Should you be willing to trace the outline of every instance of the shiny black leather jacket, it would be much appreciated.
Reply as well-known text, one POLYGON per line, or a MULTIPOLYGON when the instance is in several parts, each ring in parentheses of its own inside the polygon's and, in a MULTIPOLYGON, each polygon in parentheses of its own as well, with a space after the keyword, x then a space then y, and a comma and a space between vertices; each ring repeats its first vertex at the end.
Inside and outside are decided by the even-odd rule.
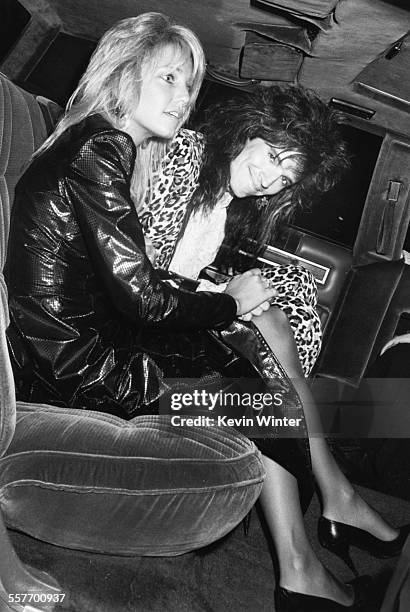
POLYGON ((201 376, 231 360, 232 355, 216 336, 203 330, 226 328, 236 316, 236 303, 229 295, 177 290, 162 281, 146 256, 143 233, 130 194, 130 183, 135 157, 135 147, 129 135, 112 128, 101 116, 96 115, 71 128, 58 139, 54 146, 34 160, 19 183, 13 210, 5 275, 8 286, 11 321, 8 337, 19 399, 107 411, 129 418, 156 401, 163 392, 163 376, 201 376))

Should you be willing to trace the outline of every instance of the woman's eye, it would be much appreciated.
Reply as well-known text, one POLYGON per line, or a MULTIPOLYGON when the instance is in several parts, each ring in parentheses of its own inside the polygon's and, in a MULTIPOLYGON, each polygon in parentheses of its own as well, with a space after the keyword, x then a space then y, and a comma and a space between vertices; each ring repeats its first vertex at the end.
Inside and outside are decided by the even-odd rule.
POLYGON ((171 73, 161 76, 166 82, 170 83, 174 83, 175 79, 173 74, 171 73))
POLYGON ((268 154, 270 161, 271 161, 276 164, 278 163, 278 156, 276 152, 272 150, 270 150, 268 154))

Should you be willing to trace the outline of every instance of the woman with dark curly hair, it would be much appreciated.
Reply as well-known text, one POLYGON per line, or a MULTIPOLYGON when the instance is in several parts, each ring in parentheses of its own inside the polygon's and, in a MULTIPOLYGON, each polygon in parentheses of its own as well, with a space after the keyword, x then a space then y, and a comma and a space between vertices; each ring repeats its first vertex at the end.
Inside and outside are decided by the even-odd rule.
MULTIPOLYGON (((305 206, 318 195, 334 186, 348 166, 346 147, 337 128, 337 114, 329 110, 313 92, 301 87, 294 86, 288 87, 275 86, 261 89, 214 105, 207 111, 205 120, 199 129, 205 136, 207 145, 204 151, 198 189, 192 201, 191 208, 209 210, 213 208, 229 182, 236 192, 236 197, 253 199, 263 197, 270 199, 270 205, 265 207, 266 215, 253 214, 253 222, 259 219, 259 240, 271 238, 272 227, 289 218, 297 207, 305 206), (270 145, 269 157, 273 163, 283 163, 284 159, 292 160, 292 176, 282 175, 278 184, 273 187, 262 185, 256 196, 250 188, 245 175, 233 177, 231 173, 237 169, 246 151, 248 140, 261 139, 270 145)), ((255 209, 248 200, 250 210, 255 209)))
MULTIPOLYGON (((273 242, 286 221, 293 215, 296 209, 306 205, 335 184, 348 164, 346 149, 335 124, 335 117, 313 93, 298 87, 261 88, 253 93, 215 105, 207 113, 207 119, 199 128, 208 143, 203 151, 202 135, 184 130, 176 138, 165 162, 166 171, 169 176, 171 167, 176 177, 171 190, 168 184, 168 201, 164 204, 164 172, 154 187, 154 196, 140 214, 148 238, 152 240, 156 249, 156 265, 190 277, 197 277, 202 268, 212 262, 223 239, 224 247, 216 261, 225 267, 244 265, 243 258, 233 255, 242 247, 256 256, 266 242, 273 242), (180 164, 176 172, 172 164, 183 158, 186 175, 182 181, 180 164), (175 241, 181 229, 181 218, 186 206, 188 211, 182 226, 183 236, 175 247, 175 241), (272 167, 279 171, 272 174, 272 167), (167 223, 162 222, 166 213, 167 223)), ((304 373, 308 375, 320 350, 321 334, 320 321, 316 311, 316 287, 312 276, 303 267, 281 266, 279 268, 262 270, 264 275, 274 281, 278 294, 275 302, 286 312, 293 329, 304 373)))
MULTIPOLYGON (((259 243, 272 241, 297 208, 305 206, 336 183, 348 165, 348 155, 337 126, 337 117, 315 94, 300 87, 283 87, 275 86, 211 106, 201 127, 202 135, 183 129, 176 138, 153 185, 152 200, 139 211, 147 239, 154 250, 157 264, 187 277, 196 278, 203 267, 212 263, 223 239, 236 248, 247 237, 259 243), (172 173, 176 177, 174 189, 163 188, 172 173)), ((363 537, 377 542, 386 553, 397 554, 402 546, 406 529, 399 531, 392 528, 361 498, 344 476, 330 452, 323 435, 319 416, 305 379, 317 354, 320 323, 316 310, 316 290, 313 278, 306 270, 290 265, 262 271, 278 291, 268 311, 257 310, 221 333, 224 341, 249 358, 267 383, 275 376, 266 347, 266 342, 295 387, 302 402, 307 424, 312 470, 320 493, 323 515, 319 523, 319 536, 322 544, 340 555, 355 570, 348 553, 349 544, 363 537), (300 314, 311 323, 310 335, 302 324, 300 314)), ((276 591, 276 609, 290 611, 312 610, 316 612, 362 608, 359 583, 355 583, 355 590, 335 580, 322 565, 311 548, 304 530, 297 480, 301 478, 300 465, 282 456, 292 454, 292 445, 284 443, 281 456, 277 455, 278 440, 258 439, 258 445, 264 454, 267 477, 260 499, 276 548, 280 572, 280 586, 276 591)), ((220 256, 220 263, 229 264, 224 250, 220 256)), ((208 289, 212 286, 206 282, 200 289, 208 289)), ((368 546, 368 550, 376 554, 376 547, 368 546)))

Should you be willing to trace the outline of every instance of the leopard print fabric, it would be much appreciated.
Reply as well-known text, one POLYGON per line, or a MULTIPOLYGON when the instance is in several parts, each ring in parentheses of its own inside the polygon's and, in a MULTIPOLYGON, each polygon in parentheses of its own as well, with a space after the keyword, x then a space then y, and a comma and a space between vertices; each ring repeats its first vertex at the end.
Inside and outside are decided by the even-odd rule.
POLYGON ((314 277, 308 270, 300 266, 290 264, 262 268, 262 273, 276 289, 278 294, 270 303, 280 308, 287 316, 294 335, 299 357, 305 377, 309 375, 318 356, 321 348, 322 334, 321 322, 316 308, 317 304, 317 289, 314 277))
MULTIPOLYGON (((204 146, 202 135, 184 128, 175 137, 161 167, 154 177, 151 199, 150 203, 146 201, 140 214, 140 219, 146 237, 151 241, 157 252, 155 265, 159 268, 167 268, 171 261, 184 218, 186 209, 197 185, 204 146)), ((263 268, 262 272, 274 285, 279 295, 271 302, 286 313, 293 331, 303 371, 308 376, 315 362, 321 348, 321 323, 316 309, 317 299, 317 289, 315 281, 311 273, 302 267, 291 265, 283 265, 263 268)))
POLYGON ((204 146, 203 135, 183 128, 174 139, 162 163, 160 168, 154 176, 151 199, 147 198, 139 215, 145 237, 149 239, 156 250, 155 267, 166 269, 170 264, 187 207, 197 186, 204 146))

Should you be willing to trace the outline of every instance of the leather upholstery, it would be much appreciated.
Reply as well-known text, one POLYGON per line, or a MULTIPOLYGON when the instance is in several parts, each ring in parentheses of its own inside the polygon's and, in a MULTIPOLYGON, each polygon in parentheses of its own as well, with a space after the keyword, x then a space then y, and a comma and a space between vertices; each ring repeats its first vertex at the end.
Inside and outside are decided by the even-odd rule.
POLYGON ((295 252, 299 256, 324 266, 329 270, 326 280, 323 284, 318 283, 318 308, 320 313, 323 329, 325 330, 329 317, 333 313, 351 265, 351 252, 337 245, 303 234, 295 252))
POLYGON ((410 310, 409 303, 405 304, 406 294, 404 281, 406 277, 404 260, 378 263, 352 268, 342 295, 342 299, 335 317, 326 343, 322 351, 317 368, 320 375, 354 385, 358 385, 368 366, 377 356, 383 346, 392 336, 400 314, 404 310, 410 310))

